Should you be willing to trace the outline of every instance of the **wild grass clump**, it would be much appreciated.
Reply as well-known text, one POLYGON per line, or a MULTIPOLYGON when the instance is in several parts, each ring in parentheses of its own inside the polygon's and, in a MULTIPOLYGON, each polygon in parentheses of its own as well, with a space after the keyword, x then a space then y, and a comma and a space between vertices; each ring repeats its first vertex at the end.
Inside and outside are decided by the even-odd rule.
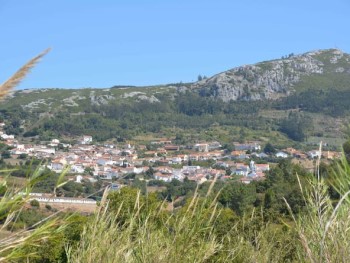
MULTIPOLYGON (((25 208, 25 205, 29 203, 30 194, 34 185, 43 178, 43 170, 40 165, 27 179, 25 186, 22 188, 17 188, 9 187, 7 184, 8 177, 6 176, 0 182, 1 195, 0 202, 0 216, 1 224, 0 231, 8 234, 0 240, 0 262, 21 262, 40 257, 36 252, 36 248, 43 245, 51 242, 61 235, 68 225, 63 218, 57 217, 58 213, 44 218, 29 226, 24 226, 22 223, 22 228, 14 228, 17 224, 17 220, 25 208)), ((3 172, 11 172, 9 171, 0 171, 3 172)))
POLYGON ((81 236, 80 244, 76 247, 68 247, 69 262, 190 262, 203 262, 211 257, 221 247, 213 233, 212 224, 215 215, 215 207, 209 206, 208 208, 213 209, 212 214, 206 214, 205 202, 200 203, 199 197, 194 197, 186 209, 177 215, 173 215, 165 211, 164 203, 156 203, 151 199, 144 199, 137 190, 124 188, 121 192, 113 194, 110 201, 96 214, 93 221, 86 226, 81 236), (128 195, 127 192, 134 194, 132 199, 121 201, 118 208, 111 211, 110 206, 115 208, 113 202, 113 196, 124 195, 128 195), (130 200, 134 202, 131 206, 130 200), (209 215, 213 218, 208 218, 209 215))
POLYGON ((335 167, 332 186, 340 193, 340 199, 335 202, 331 200, 329 193, 329 183, 317 173, 306 180, 303 186, 299 180, 301 190, 306 207, 302 213, 294 214, 290 208, 291 219, 286 218, 282 219, 282 224, 266 222, 263 210, 253 210, 252 214, 237 215, 230 209, 220 206, 215 197, 209 194, 201 198, 196 191, 193 197, 184 206, 174 213, 165 210, 164 203, 155 202, 156 198, 144 197, 136 190, 125 188, 119 192, 111 194, 103 207, 94 217, 94 221, 86 225, 79 246, 71 246, 67 248, 69 262, 125 262, 308 262, 318 263, 325 262, 350 262, 350 200, 350 167, 345 158, 335 167))
POLYGON ((314 263, 329 262, 350 262, 350 197, 350 168, 349 164, 343 156, 343 159, 338 163, 332 174, 333 180, 333 186, 340 195, 340 199, 333 204, 329 194, 329 186, 325 180, 320 175, 318 170, 315 176, 308 181, 308 186, 303 194, 307 209, 305 213, 301 214, 298 218, 294 218, 295 224, 295 228, 298 234, 298 238, 302 248, 298 254, 300 262, 310 262, 314 263))
POLYGON ((82 234, 80 243, 76 246, 67 246, 68 261, 73 263, 82 262, 164 262, 168 263, 177 262, 293 262, 295 251, 295 241, 289 235, 290 230, 264 223, 259 213, 253 212, 250 216, 246 215, 243 219, 236 216, 231 209, 220 207, 215 198, 208 195, 202 198, 195 192, 194 196, 180 209, 175 214, 165 210, 165 203, 156 202, 152 196, 144 197, 136 189, 124 188, 120 192, 111 194, 106 202, 94 217, 92 221, 86 225, 82 234))

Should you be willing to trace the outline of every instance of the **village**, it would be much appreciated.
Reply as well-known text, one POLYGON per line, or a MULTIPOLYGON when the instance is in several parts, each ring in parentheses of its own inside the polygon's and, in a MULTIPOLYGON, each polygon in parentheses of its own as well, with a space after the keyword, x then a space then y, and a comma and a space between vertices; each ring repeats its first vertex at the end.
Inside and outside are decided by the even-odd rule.
MULTIPOLYGON (((14 160, 24 156, 29 158, 43 159, 47 160, 43 165, 54 172, 60 173, 67 168, 72 180, 79 183, 83 180, 94 182, 98 180, 113 181, 126 177, 131 174, 136 175, 141 175, 141 179, 158 180, 169 182, 174 179, 182 181, 186 178, 200 184, 215 178, 219 180, 230 180, 235 179, 247 184, 255 180, 263 180, 267 171, 279 160, 289 158, 298 162, 321 158, 327 160, 332 160, 341 156, 341 152, 312 150, 305 152, 291 148, 282 149, 273 153, 267 153, 263 151, 262 142, 248 142, 244 143, 232 142, 234 151, 227 152, 218 141, 198 143, 190 146, 176 145, 168 138, 160 138, 149 142, 149 145, 137 145, 95 144, 91 135, 85 135, 79 138, 76 144, 61 143, 59 139, 53 139, 45 144, 36 145, 20 143, 13 135, 9 135, 0 130, 0 136, 2 143, 10 147, 9 153, 14 160), (143 179, 144 174, 149 176, 143 179)), ((5 123, 0 123, 0 127, 4 127, 5 123)))

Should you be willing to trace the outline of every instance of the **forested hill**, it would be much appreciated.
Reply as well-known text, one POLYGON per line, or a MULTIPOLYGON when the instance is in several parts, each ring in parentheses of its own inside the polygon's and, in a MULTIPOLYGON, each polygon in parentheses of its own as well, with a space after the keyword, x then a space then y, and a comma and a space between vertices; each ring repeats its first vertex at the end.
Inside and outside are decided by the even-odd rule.
MULTIPOLYGON (((193 83, 183 83, 146 87, 131 87, 119 86, 103 89, 49 89, 17 91, 0 104, 0 117, 6 120, 6 132, 29 137, 40 135, 40 139, 48 139, 59 136, 77 136, 84 133, 93 135, 98 141, 112 138, 127 139, 145 132, 159 132, 167 128, 194 129, 203 129, 213 125, 222 126, 243 127, 251 130, 266 131, 276 130, 286 134, 293 140, 304 140, 306 136, 319 132, 313 128, 310 114, 318 113, 333 118, 348 118, 350 110, 350 56, 337 49, 330 49, 311 52, 300 55, 291 54, 280 59, 239 67, 193 83), (278 111, 291 114, 274 114, 278 111), (290 127, 290 123, 295 123, 294 127, 290 127)), ((317 124, 319 130, 325 129, 317 124)))

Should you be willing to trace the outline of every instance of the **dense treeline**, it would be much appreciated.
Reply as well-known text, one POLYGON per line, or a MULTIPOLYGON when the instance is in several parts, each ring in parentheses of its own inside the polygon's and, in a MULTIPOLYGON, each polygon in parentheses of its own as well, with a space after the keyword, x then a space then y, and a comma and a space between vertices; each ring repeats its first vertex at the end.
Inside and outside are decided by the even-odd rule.
MULTIPOLYGON (((150 102, 145 100, 131 103, 124 102, 120 103, 111 102, 105 105, 94 105, 88 104, 81 106, 83 114, 79 115, 72 114, 67 110, 62 110, 58 112, 53 116, 43 118, 40 123, 36 123, 24 133, 24 136, 31 136, 40 135, 43 140, 49 139, 55 136, 62 135, 71 135, 76 136, 84 133, 93 135, 96 140, 104 140, 112 138, 129 139, 136 135, 146 132, 158 132, 167 127, 177 127, 185 129, 194 128, 205 128, 213 124, 222 125, 231 125, 256 129, 268 129, 268 122, 263 118, 257 116, 258 110, 265 106, 263 102, 252 102, 248 104, 244 102, 234 102, 226 103, 207 97, 202 97, 194 93, 187 92, 179 95, 174 99, 168 98, 164 96, 159 97, 162 102, 150 102)), ((7 119, 9 116, 8 126, 9 132, 13 129, 17 129, 16 134, 20 133, 18 120, 6 114, 9 110, 2 114, 7 119)), ((33 122, 37 118, 33 117, 33 122)))
POLYGON ((350 109, 350 103, 349 99, 350 95, 350 90, 330 90, 326 91, 322 90, 308 90, 298 93, 296 93, 282 99, 281 101, 273 103, 273 107, 277 109, 298 109, 310 112, 321 113, 335 117, 339 117, 349 113, 350 109))
POLYGON ((288 137, 296 141, 304 141, 306 138, 309 131, 312 130, 313 125, 312 124, 312 119, 309 117, 305 116, 299 112, 290 112, 289 116, 281 121, 280 124, 280 131, 288 135, 288 137))

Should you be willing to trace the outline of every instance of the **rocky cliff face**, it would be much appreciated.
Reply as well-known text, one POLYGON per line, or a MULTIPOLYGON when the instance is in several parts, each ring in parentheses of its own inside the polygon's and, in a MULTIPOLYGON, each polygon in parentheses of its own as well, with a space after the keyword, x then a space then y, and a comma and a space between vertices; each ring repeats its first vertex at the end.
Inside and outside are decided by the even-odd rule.
POLYGON ((258 63, 254 65, 247 65, 235 68, 213 76, 213 77, 192 84, 191 88, 198 91, 203 96, 212 96, 226 101, 235 100, 249 100, 276 99, 282 96, 286 96, 294 91, 294 86, 306 76, 329 73, 335 73, 350 74, 350 56, 337 49, 331 49, 329 50, 322 50, 311 52, 296 56, 292 55, 282 59, 258 63))

